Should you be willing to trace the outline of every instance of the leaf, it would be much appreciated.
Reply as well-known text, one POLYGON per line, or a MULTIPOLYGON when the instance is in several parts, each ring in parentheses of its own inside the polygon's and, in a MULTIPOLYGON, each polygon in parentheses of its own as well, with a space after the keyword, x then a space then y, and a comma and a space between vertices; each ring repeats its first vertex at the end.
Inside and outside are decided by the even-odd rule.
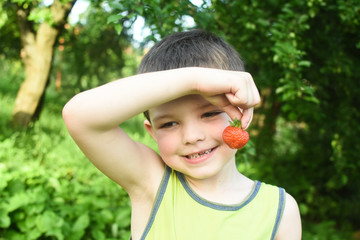
POLYGON ((101 220, 104 222, 112 222, 114 218, 113 213, 114 212, 112 212, 108 209, 104 209, 100 212, 101 220))
POLYGON ((131 213, 131 210, 128 208, 123 208, 118 214, 115 221, 119 226, 121 228, 126 227, 130 225, 130 221, 129 221, 131 213))
POLYGON ((7 206, 7 211, 10 212, 11 212, 19 208, 28 204, 28 199, 27 195, 23 192, 21 193, 19 193, 13 196, 9 199, 9 204, 7 206))
POLYGON ((304 60, 299 62, 298 63, 299 66, 310 67, 311 66, 311 62, 309 61, 304 60))
POLYGON ((298 22, 300 24, 305 24, 305 23, 308 19, 308 15, 303 14, 299 17, 298 22))
POLYGON ((32 204, 25 207, 25 211, 27 214, 28 215, 36 215, 40 213, 44 210, 45 206, 43 203, 42 205, 39 201, 39 204, 32 204))
POLYGON ((42 232, 46 233, 48 235, 58 235, 57 230, 57 229, 61 228, 62 225, 64 220, 57 215, 57 214, 52 211, 48 210, 49 211, 45 211, 42 215, 38 215, 35 220, 37 228, 42 232))
POLYGON ((53 217, 55 214, 55 213, 48 211, 47 211, 40 215, 38 216, 35 221, 36 221, 36 225, 38 229, 42 232, 45 232, 49 230, 50 224, 48 224, 55 220, 53 218, 53 217))
POLYGON ((55 228, 51 230, 44 235, 49 236, 54 236, 59 240, 63 240, 64 238, 64 237, 61 231, 61 228, 55 228))
POLYGON ((266 27, 270 26, 270 24, 269 20, 260 18, 255 21, 260 25, 264 27, 266 27))
POLYGON ((0 228, 8 228, 10 226, 11 222, 11 221, 10 217, 9 217, 7 212, 3 210, 0 210, 0 228))
POLYGON ((106 239, 106 236, 101 230, 97 229, 93 229, 92 228, 91 233, 93 237, 93 239, 101 240, 106 239))
POLYGON ((35 229, 31 229, 30 231, 27 231, 27 235, 28 239, 39 239, 42 234, 41 231, 40 232, 37 228, 33 228, 35 229))
POLYGON ((118 35, 119 34, 120 36, 121 31, 122 33, 123 27, 123 26, 119 24, 116 24, 115 27, 115 29, 118 35))
POLYGON ((126 8, 121 3, 113 1, 108 1, 109 6, 114 9, 123 10, 126 8))
POLYGON ((304 97, 304 101, 305 100, 309 102, 312 102, 316 104, 319 104, 321 102, 314 96, 308 96, 304 97))
POLYGON ((74 224, 72 229, 74 233, 75 232, 82 232, 89 226, 90 220, 88 213, 85 213, 79 217, 74 224))
POLYGON ((36 215, 30 215, 26 217, 25 222, 25 227, 28 229, 33 229, 36 224, 36 215))
POLYGON ((122 18, 124 17, 121 15, 112 15, 108 17, 107 20, 107 24, 111 23, 116 22, 122 18))
POLYGON ((54 22, 52 14, 49 8, 36 8, 32 10, 29 15, 28 20, 33 21, 37 23, 47 22, 47 23, 51 25, 55 23, 54 22))

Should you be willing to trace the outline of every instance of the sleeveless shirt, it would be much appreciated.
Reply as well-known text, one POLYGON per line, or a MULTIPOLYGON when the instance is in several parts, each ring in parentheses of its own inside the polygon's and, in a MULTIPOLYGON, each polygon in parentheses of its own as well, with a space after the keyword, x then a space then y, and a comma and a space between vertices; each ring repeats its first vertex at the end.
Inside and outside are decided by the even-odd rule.
POLYGON ((284 189, 256 181, 252 191, 242 203, 233 205, 225 205, 208 201, 197 195, 190 187, 182 174, 167 167, 158 191, 149 220, 140 240, 243 240, 270 240, 274 239, 281 219, 285 203, 285 193, 284 189))

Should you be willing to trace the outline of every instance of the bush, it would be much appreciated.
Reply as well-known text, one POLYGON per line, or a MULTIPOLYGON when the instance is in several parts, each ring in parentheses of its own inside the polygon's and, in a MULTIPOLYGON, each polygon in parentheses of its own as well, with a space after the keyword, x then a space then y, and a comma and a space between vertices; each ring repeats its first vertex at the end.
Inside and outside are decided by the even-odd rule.
POLYGON ((130 203, 125 191, 99 172, 84 156, 76 146, 68 134, 61 118, 61 106, 53 109, 45 109, 40 120, 34 124, 28 129, 21 132, 14 132, 8 126, 12 105, 14 99, 5 95, 0 95, 1 114, 0 129, 0 227, 0 239, 128 239, 130 234, 130 203))
POLYGON ((0 197, 2 201, 0 205, 0 235, 6 239, 36 239, 46 237, 60 239, 81 239, 85 237, 95 239, 115 238, 120 239, 128 239, 130 222, 130 208, 124 191, 113 185, 89 167, 80 171, 74 171, 68 167, 61 167, 56 169, 56 164, 52 169, 43 165, 38 160, 20 164, 16 160, 15 164, 0 164, 0 197), (109 186, 104 189, 104 185, 109 186))
MULTIPOLYGON (((16 132, 9 128, 8 124, 15 99, 16 88, 12 85, 17 78, 8 72, 0 76, 0 233, 0 240, 9 239, 128 239, 130 234, 130 202, 125 191, 99 172, 85 157, 76 146, 66 130, 61 117, 61 109, 67 97, 62 96, 53 89, 49 88, 40 120, 34 124, 28 129, 21 132, 16 132), (1 77, 12 75, 7 79, 1 77)), ((279 146, 274 153, 274 157, 265 161, 257 162, 258 153, 256 139, 252 138, 246 147, 237 153, 237 159, 239 170, 249 177, 284 187, 291 193, 304 191, 309 197, 308 201, 299 202, 303 217, 303 240, 334 240, 351 239, 348 231, 344 231, 344 226, 333 221, 310 221, 306 217, 308 212, 314 215, 320 210, 311 208, 308 203, 311 199, 314 187, 308 182, 294 182, 296 178, 292 177, 298 170, 288 165, 288 161, 294 158, 299 151, 299 139, 294 138, 294 126, 280 122, 278 135, 275 139, 279 146), (279 167, 274 171, 276 163, 279 167)), ((143 129, 143 116, 138 116, 120 126, 136 140, 142 142, 157 150, 155 142, 143 129)), ((324 216, 328 216, 325 211, 324 216)))

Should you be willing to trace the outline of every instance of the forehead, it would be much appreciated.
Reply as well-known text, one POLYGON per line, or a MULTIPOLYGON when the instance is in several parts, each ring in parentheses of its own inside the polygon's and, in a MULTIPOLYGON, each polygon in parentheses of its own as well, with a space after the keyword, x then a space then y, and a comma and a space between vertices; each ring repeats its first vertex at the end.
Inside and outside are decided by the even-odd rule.
POLYGON ((149 112, 151 120, 155 120, 162 117, 170 115, 179 114, 183 114, 204 109, 204 108, 214 106, 206 100, 200 95, 196 94, 197 95, 187 95, 165 103, 158 106, 150 109, 149 112))

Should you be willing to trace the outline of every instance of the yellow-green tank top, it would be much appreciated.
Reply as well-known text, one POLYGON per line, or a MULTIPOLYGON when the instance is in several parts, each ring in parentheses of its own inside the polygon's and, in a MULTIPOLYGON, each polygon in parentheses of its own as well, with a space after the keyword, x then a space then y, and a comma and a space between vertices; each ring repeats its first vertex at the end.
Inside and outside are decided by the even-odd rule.
POLYGON ((159 188, 158 192, 149 220, 140 240, 269 240, 274 239, 275 237, 285 204, 285 193, 284 189, 256 181, 253 189, 249 196, 241 203, 236 205, 224 205, 207 201, 196 194, 190 187, 182 174, 175 171, 167 167, 165 174, 159 188))

